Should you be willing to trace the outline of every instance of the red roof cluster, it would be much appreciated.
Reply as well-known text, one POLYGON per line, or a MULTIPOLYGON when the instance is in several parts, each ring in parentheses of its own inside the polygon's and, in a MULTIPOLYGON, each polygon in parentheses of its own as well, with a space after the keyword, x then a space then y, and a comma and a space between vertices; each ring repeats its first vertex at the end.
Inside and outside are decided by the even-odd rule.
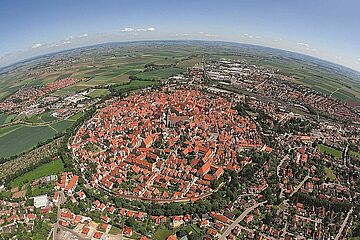
POLYGON ((133 94, 123 100, 109 103, 80 128, 71 146, 75 156, 85 163, 93 162, 97 164, 97 171, 89 180, 94 186, 101 185, 123 196, 129 196, 144 199, 169 199, 198 198, 212 191, 212 182, 220 178, 225 169, 238 170, 237 154, 238 148, 256 148, 262 145, 261 134, 253 121, 249 118, 240 116, 234 108, 235 104, 221 97, 196 90, 183 89, 179 90, 165 89, 169 91, 153 91, 133 94))

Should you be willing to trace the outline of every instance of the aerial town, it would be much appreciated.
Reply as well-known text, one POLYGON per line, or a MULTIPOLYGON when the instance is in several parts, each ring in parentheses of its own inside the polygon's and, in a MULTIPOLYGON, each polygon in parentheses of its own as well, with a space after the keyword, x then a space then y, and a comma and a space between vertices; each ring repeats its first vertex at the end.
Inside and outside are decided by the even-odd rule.
MULTIPOLYGON (((94 187, 98 185, 122 196, 131 196, 136 199, 167 200, 172 202, 196 200, 205 197, 214 190, 214 184, 223 174, 225 169, 234 170, 241 168, 238 164, 236 151, 242 148, 247 149, 260 148, 262 144, 260 131, 252 120, 247 117, 238 116, 236 109, 226 99, 216 96, 209 95, 196 90, 180 89, 176 90, 164 89, 160 92, 151 92, 140 95, 134 94, 102 109, 80 129, 75 137, 71 147, 75 157, 79 158, 85 172, 89 167, 89 163, 97 163, 96 172, 90 174, 89 184, 94 187)), ((222 186, 223 182, 217 185, 222 186)))
MULTIPOLYGON (((34 150, 39 154, 49 154, 46 163, 63 162, 65 167, 62 171, 15 185, 7 182, 0 187, 0 239, 142 239, 196 240, 227 239, 285 239, 349 239, 353 232, 360 231, 359 207, 360 181, 360 111, 355 102, 342 102, 336 98, 295 83, 294 77, 273 69, 246 63, 246 61, 226 59, 203 59, 182 73, 169 76, 158 85, 133 89, 117 90, 109 86, 108 96, 93 98, 89 96, 94 87, 62 96, 53 93, 59 90, 76 84, 84 79, 64 78, 42 86, 22 88, 0 102, 0 108, 3 113, 28 116, 50 112, 52 117, 66 121, 78 113, 82 114, 69 134, 61 135, 55 145, 49 142, 34 150)), ((29 155, 23 155, 24 163, 33 158, 29 155)), ((13 166, 17 158, 8 160, 13 166)), ((0 176, 10 174, 0 170, 0 176)))
POLYGON ((360 0, 278 0, 274 1, 258 0, 183 0, 179 1, 119 0, 0 0, 0 240, 360 240, 360 0))

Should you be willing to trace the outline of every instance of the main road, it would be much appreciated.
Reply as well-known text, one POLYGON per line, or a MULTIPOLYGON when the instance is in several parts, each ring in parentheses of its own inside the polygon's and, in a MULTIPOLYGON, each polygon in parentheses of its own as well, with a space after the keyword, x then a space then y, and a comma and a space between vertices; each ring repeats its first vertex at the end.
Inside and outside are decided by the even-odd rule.
POLYGON ((344 229, 347 223, 349 218, 353 211, 353 208, 351 208, 347 214, 347 215, 342 224, 340 229, 339 230, 338 234, 336 235, 335 240, 338 240, 341 236, 344 229))
POLYGON ((294 191, 290 194, 289 198, 291 198, 304 184, 307 180, 311 178, 308 174, 294 189, 294 191))
POLYGON ((258 203, 246 209, 232 224, 228 226, 228 227, 223 233, 220 237, 219 240, 225 240, 228 235, 230 234, 233 229, 238 224, 252 211, 261 205, 265 204, 268 201, 262 201, 264 202, 258 203))

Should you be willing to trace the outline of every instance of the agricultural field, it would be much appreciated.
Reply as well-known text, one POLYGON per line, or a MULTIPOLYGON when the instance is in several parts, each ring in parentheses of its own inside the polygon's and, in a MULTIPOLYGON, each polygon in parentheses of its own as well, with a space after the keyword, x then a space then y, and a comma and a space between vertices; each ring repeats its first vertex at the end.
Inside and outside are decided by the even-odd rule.
POLYGON ((52 122, 58 120, 58 119, 54 117, 47 112, 40 114, 35 114, 28 117, 23 118, 23 119, 25 122, 37 124, 38 123, 43 123, 52 122))
POLYGON ((15 114, 10 114, 10 115, 3 113, 1 113, 0 116, 0 125, 6 124, 11 122, 15 119, 17 115, 15 114))
POLYGON ((62 137, 60 137, 51 142, 40 147, 30 151, 23 154, 18 157, 11 159, 1 164, 0 165, 0 181, 6 179, 14 174, 30 167, 31 166, 40 164, 42 160, 46 157, 53 157, 56 152, 62 140, 62 137))
POLYGON ((139 80, 159 80, 166 79, 171 76, 176 75, 180 73, 182 73, 186 70, 180 68, 176 68, 170 67, 172 68, 168 68, 153 70, 145 71, 134 75, 135 78, 139 80))
POLYGON ((40 126, 32 127, 26 126, 22 126, 12 131, 10 131, 0 137, 0 157, 9 157, 30 149, 34 147, 39 143, 47 140, 55 136, 56 132, 47 126, 40 126))
MULTIPOLYGON (((108 50, 107 45, 96 47, 88 47, 85 51, 71 50, 58 56, 54 55, 40 58, 18 66, 16 70, 0 75, 0 100, 24 86, 38 86, 64 78, 70 77, 82 80, 73 85, 59 90, 51 95, 63 96, 97 86, 108 84, 121 84, 129 82, 129 76, 134 76, 142 80, 159 80, 183 72, 188 68, 202 63, 204 57, 205 61, 222 58, 227 59, 236 59, 246 62, 260 65, 278 70, 282 73, 294 77, 294 82, 311 87, 311 88, 326 94, 331 95, 341 100, 360 104, 360 80, 339 72, 337 68, 329 63, 316 59, 308 59, 303 56, 277 50, 235 43, 199 42, 179 42, 166 42, 142 43, 118 43, 110 44, 112 51, 108 50), (149 64, 160 67, 158 69, 144 71, 149 64), (49 64, 57 60, 63 60, 58 64, 49 64), (39 69, 50 70, 39 73, 39 69), (71 56, 71 61, 66 60, 71 56)), ((4 121, 0 115, 0 123, 4 121)))
POLYGON ((145 87, 158 85, 159 83, 156 81, 149 81, 133 80, 128 84, 120 85, 115 87, 116 90, 126 89, 133 88, 140 88, 145 87))
POLYGON ((46 141, 49 139, 53 138, 56 134, 64 131, 73 124, 74 121, 66 120, 61 120, 51 124, 40 124, 32 126, 30 125, 18 124, 10 126, 0 128, 0 158, 7 158, 12 156, 17 155, 23 152, 31 149, 39 143, 46 141))
POLYGON ((5 135, 10 133, 18 129, 19 128, 21 128, 21 125, 14 125, 12 126, 4 127, 0 128, 0 137, 5 136, 5 135))
POLYGON ((73 121, 67 120, 61 120, 63 121, 59 121, 48 126, 50 126, 53 130, 54 128, 57 133, 63 132, 73 124, 73 121))
POLYGON ((72 121, 76 121, 77 120, 82 116, 83 116, 83 112, 78 112, 68 118, 68 120, 72 121))

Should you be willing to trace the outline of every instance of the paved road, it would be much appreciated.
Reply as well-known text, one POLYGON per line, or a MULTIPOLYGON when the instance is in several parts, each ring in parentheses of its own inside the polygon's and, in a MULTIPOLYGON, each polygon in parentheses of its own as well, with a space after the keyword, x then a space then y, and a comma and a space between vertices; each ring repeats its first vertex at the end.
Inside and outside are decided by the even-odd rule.
POLYGON ((53 228, 52 228, 48 235, 47 240, 50 240, 51 236, 53 236, 53 228))
POLYGON ((233 202, 238 202, 242 197, 253 196, 258 196, 258 194, 256 193, 249 193, 247 194, 242 194, 237 197, 237 199, 233 202))
POLYGON ((351 208, 348 213, 342 224, 340 229, 338 233, 335 238, 335 240, 338 240, 340 238, 343 231, 347 223, 350 216, 353 211, 353 208, 351 208))
POLYGON ((59 199, 57 205, 57 220, 56 222, 53 226, 52 233, 53 231, 53 240, 57 240, 58 239, 57 234, 59 226, 60 215, 60 211, 61 207, 60 209, 61 204, 65 201, 65 197, 63 191, 59 191, 59 199))
POLYGON ((247 208, 232 224, 228 226, 228 227, 220 237, 219 240, 225 240, 226 238, 231 232, 235 226, 241 222, 247 215, 248 214, 255 209, 261 205, 262 205, 268 201, 264 201, 260 203, 258 203, 256 204, 251 207, 247 208))
POLYGON ((293 192, 290 194, 289 198, 291 198, 304 184, 307 180, 311 178, 308 174, 302 181, 303 182, 301 182, 295 187, 293 192))
POLYGON ((343 164, 346 168, 347 166, 348 155, 349 149, 349 143, 347 143, 346 147, 342 153, 343 157, 342 155, 343 159, 343 164))
POLYGON ((278 178, 280 178, 279 174, 280 172, 281 166, 284 162, 285 160, 289 160, 289 155, 287 154, 288 155, 284 156, 280 162, 277 167, 277 174, 278 178))

